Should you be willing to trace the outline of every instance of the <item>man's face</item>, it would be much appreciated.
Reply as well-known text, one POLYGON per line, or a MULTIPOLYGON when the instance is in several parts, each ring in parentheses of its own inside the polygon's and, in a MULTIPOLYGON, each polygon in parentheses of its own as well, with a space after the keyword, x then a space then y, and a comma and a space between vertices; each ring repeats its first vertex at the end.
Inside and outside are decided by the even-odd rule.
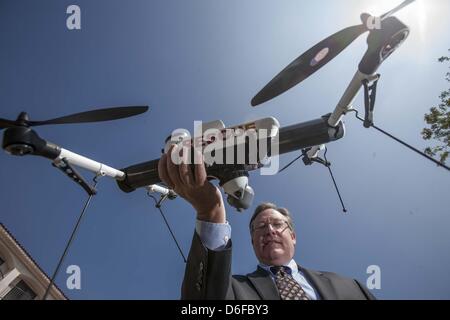
POLYGON ((258 259, 261 263, 268 265, 280 266, 289 262, 294 255, 295 250, 296 238, 294 231, 289 228, 286 217, 279 212, 273 209, 267 209, 258 214, 253 223, 253 230, 251 235, 253 248, 258 259))

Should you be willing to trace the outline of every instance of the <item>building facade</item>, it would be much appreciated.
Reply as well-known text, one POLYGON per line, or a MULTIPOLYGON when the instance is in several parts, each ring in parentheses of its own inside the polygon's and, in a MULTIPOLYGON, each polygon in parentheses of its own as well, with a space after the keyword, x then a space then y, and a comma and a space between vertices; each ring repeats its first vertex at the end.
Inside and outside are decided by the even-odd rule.
MULTIPOLYGON (((47 288, 50 282, 49 278, 27 252, 4 226, 3 224, 0 224, 0 300, 38 300, 42 299, 47 288)), ((61 290, 54 285, 47 296, 47 300, 66 300, 68 299, 61 290)))

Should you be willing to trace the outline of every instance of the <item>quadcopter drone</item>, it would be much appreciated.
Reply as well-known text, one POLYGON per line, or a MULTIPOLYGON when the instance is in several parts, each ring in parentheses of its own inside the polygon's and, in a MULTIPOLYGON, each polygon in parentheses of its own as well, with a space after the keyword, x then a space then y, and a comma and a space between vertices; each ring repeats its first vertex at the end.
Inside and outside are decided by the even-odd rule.
MULTIPOLYGON (((379 27, 375 27, 370 23, 376 18, 366 13, 361 15, 361 24, 346 28, 321 41, 296 59, 267 84, 251 101, 252 106, 257 106, 283 93, 306 79, 333 59, 363 33, 368 32, 367 42, 368 48, 360 63, 354 76, 333 112, 311 121, 280 128, 279 122, 274 118, 267 118, 230 128, 252 128, 257 133, 263 129, 271 133, 264 141, 258 141, 259 145, 270 145, 262 156, 258 153, 257 163, 248 163, 249 141, 241 142, 247 153, 243 164, 215 164, 205 165, 209 179, 217 179, 227 196, 228 203, 239 211, 249 208, 254 196, 254 191, 249 185, 248 172, 264 167, 266 160, 273 156, 287 153, 302 149, 305 165, 314 162, 325 162, 318 156, 325 144, 342 138, 346 132, 342 119, 345 114, 353 109, 352 103, 359 90, 364 86, 365 94, 365 112, 364 127, 373 126, 373 114, 376 90, 376 84, 380 75, 375 73, 382 63, 406 40, 410 31, 408 27, 392 15, 415 0, 406 0, 394 9, 378 17, 379 27)), ((123 107, 94 110, 45 121, 30 121, 26 113, 22 112, 15 121, 0 118, 0 129, 5 129, 2 147, 9 154, 18 156, 37 155, 50 159, 54 165, 64 172, 90 194, 96 193, 77 172, 73 166, 84 168, 97 174, 115 179, 123 192, 130 192, 143 187, 152 192, 158 192, 165 198, 175 198, 176 194, 162 184, 158 174, 158 159, 134 165, 118 170, 63 148, 40 137, 32 127, 43 125, 94 122, 120 119, 140 114, 147 111, 149 107, 123 107)), ((213 128, 225 133, 228 128, 220 121, 214 121, 203 126, 203 131, 213 128)), ((183 135, 172 135, 166 141, 164 151, 167 151, 170 145, 191 138, 183 135)))

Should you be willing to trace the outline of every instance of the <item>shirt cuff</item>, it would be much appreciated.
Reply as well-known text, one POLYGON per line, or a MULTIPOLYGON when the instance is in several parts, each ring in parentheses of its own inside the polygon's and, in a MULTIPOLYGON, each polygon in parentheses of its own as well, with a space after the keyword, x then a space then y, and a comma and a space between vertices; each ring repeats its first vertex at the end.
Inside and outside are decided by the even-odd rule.
POLYGON ((224 223, 214 223, 198 220, 196 222, 196 231, 200 239, 203 244, 207 249, 215 251, 219 251, 224 250, 226 246, 231 237, 231 227, 228 222, 224 223))

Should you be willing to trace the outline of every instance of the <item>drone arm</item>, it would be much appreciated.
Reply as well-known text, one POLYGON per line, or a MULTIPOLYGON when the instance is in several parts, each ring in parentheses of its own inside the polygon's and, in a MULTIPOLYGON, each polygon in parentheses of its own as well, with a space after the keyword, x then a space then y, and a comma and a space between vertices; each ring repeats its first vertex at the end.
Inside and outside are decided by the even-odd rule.
MULTIPOLYGON (((71 164, 85 169, 95 173, 103 176, 107 176, 120 181, 124 180, 127 175, 123 172, 101 163, 80 155, 63 148, 59 148, 61 153, 53 161, 56 165, 64 160, 71 164)), ((177 194, 172 190, 163 186, 155 184, 146 186, 147 191, 153 193, 159 193, 163 196, 173 199, 177 197, 177 194)))
POLYGON ((355 98, 362 86, 363 81, 366 80, 371 81, 377 78, 377 75, 370 74, 372 75, 365 74, 358 70, 357 71, 354 76, 343 95, 337 105, 334 111, 328 120, 328 124, 332 127, 336 127, 342 119, 342 118, 348 111, 352 109, 352 104, 355 98))
POLYGON ((65 159, 71 164, 80 167, 95 173, 103 176, 107 176, 117 180, 123 180, 125 177, 125 173, 106 165, 83 156, 76 153, 70 151, 66 149, 60 148, 60 154, 54 160, 55 164, 63 160, 61 159, 65 159))
POLYGON ((27 127, 13 127, 5 131, 3 141, 3 148, 9 153, 18 156, 23 156, 29 154, 43 157, 52 160, 55 164, 59 164, 64 158, 70 164, 80 167, 101 175, 108 176, 117 180, 121 180, 125 178, 125 173, 70 151, 61 147, 42 138, 33 130, 27 127))

